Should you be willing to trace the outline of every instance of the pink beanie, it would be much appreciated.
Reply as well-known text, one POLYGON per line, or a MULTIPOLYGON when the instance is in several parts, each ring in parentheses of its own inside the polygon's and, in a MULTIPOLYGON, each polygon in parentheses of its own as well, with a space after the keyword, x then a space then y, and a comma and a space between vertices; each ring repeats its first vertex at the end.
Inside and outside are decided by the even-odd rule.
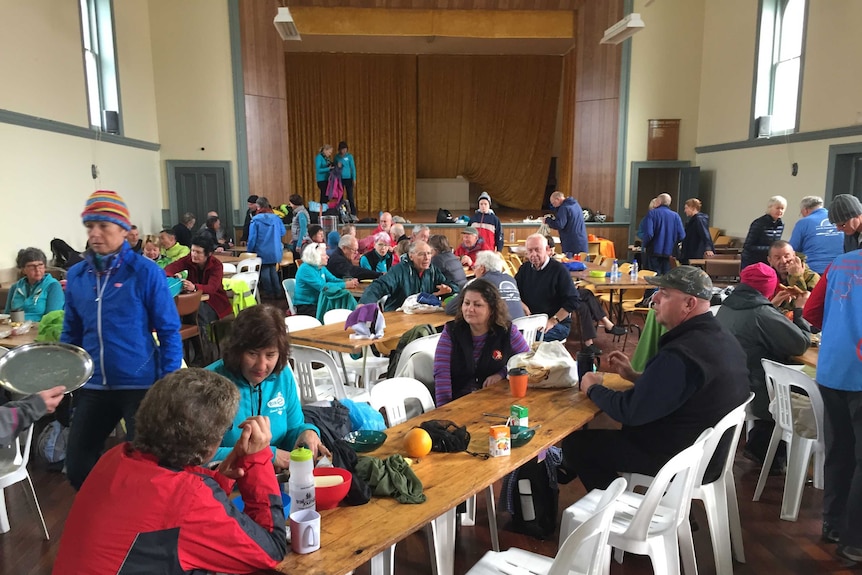
POLYGON ((742 270, 740 276, 741 282, 755 289, 767 298, 771 298, 774 294, 779 282, 775 270, 767 264, 761 263, 757 263, 748 266, 742 270))

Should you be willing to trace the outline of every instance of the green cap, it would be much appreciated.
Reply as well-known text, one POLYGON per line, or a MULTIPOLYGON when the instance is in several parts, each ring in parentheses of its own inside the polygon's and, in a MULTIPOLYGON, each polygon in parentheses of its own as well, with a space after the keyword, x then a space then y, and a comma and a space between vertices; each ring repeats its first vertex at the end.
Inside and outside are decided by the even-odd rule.
POLYGON ((293 450, 290 454, 291 460, 298 461, 308 461, 312 459, 312 452, 308 449, 304 447, 300 447, 293 450))
POLYGON ((702 269, 696 267, 685 265, 674 268, 667 274, 645 278, 648 283, 656 286, 676 289, 686 294, 691 295, 704 300, 710 300, 712 296, 713 285, 711 279, 702 269))

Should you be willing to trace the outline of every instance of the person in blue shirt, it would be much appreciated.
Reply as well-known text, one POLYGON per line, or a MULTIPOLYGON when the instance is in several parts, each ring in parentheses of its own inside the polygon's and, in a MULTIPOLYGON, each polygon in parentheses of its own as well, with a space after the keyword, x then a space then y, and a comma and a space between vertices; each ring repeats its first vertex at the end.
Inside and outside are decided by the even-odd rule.
POLYGON ((310 243, 303 249, 302 256, 303 264, 297 269, 296 278, 294 302, 298 314, 316 316, 319 297, 322 290, 327 286, 338 288, 354 289, 358 287, 358 280, 354 278, 346 282, 332 274, 326 267, 329 257, 326 252, 326 244, 318 243, 310 243))
POLYGON ((680 254, 680 262, 684 265, 688 265, 690 259, 700 259, 714 256, 714 246, 709 229, 709 216, 701 211, 702 203, 698 198, 689 198, 684 205, 684 210, 689 219, 685 226, 685 237, 682 242, 682 246, 680 254))
POLYGON ((267 198, 260 196, 257 201, 258 207, 258 213, 252 218, 247 245, 247 251, 257 253, 262 262, 260 273, 260 290, 264 296, 275 299, 279 299, 283 297, 282 287, 277 275, 277 267, 283 257, 283 248, 282 237, 287 233, 282 219, 275 214, 267 198))
POLYGON ((686 236, 680 216, 670 208, 671 198, 669 194, 663 193, 656 197, 656 207, 647 214, 643 223, 643 245, 647 260, 648 269, 655 271, 660 275, 670 272, 670 256, 674 255, 675 248, 686 236))
POLYGON ((213 458, 218 461, 225 459, 243 432, 239 425, 251 416, 267 416, 270 420, 272 461, 277 471, 289 467, 290 451, 299 446, 307 446, 317 458, 324 455, 331 457, 329 450, 321 443, 319 428, 305 422, 294 376, 289 365, 289 340, 285 327, 283 314, 278 308, 268 305, 257 305, 240 311, 233 323, 230 337, 222 358, 206 368, 225 377, 239 389, 240 399, 233 425, 226 432, 213 458))
POLYGON ((577 200, 571 197, 567 198, 559 191, 555 191, 550 197, 550 204, 556 208, 556 214, 554 218, 546 217, 544 221, 550 228, 558 230, 562 246, 562 250, 569 258, 574 254, 588 251, 588 240, 583 211, 577 200))
POLYGON ((338 154, 336 161, 341 167, 341 179, 344 190, 349 203, 351 214, 356 215, 357 211, 354 195, 354 187, 356 179, 356 165, 353 157, 348 150, 348 145, 344 140, 338 143, 338 154))
POLYGON ((808 266, 818 274, 823 275, 827 267, 836 257, 844 252, 843 248, 844 234, 830 221, 828 210, 823 207, 823 198, 816 196, 805 196, 800 203, 800 210, 802 218, 796 222, 791 235, 790 243, 794 250, 805 255, 808 266))
POLYGON ((52 311, 62 310, 66 302, 61 283, 46 272, 47 259, 45 253, 38 248, 31 247, 19 250, 17 257, 17 266, 24 276, 14 284, 10 288, 5 307, 5 314, 14 311, 24 311, 26 321, 40 322, 44 315, 52 311))

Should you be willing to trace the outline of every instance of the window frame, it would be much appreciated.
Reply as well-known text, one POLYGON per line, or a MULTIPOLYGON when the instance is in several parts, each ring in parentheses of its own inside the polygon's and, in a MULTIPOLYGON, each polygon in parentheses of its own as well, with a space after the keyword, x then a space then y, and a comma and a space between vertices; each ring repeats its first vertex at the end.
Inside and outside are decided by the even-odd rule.
POLYGON ((114 133, 107 131, 105 111, 116 111, 118 116, 117 135, 121 137, 124 133, 116 42, 113 0, 78 0, 81 35, 86 111, 90 129, 106 133, 114 133), (98 117, 94 112, 98 106, 98 117))
POLYGON ((752 93, 752 107, 750 129, 750 139, 757 139, 757 118, 768 115, 773 116, 772 127, 769 135, 785 135, 800 132, 802 94, 807 35, 808 16, 810 0, 800 0, 803 4, 801 38, 798 57, 780 60, 781 18, 790 0, 760 0, 758 8, 758 24, 755 51, 755 63, 752 93), (780 66, 798 59, 799 65, 796 92, 796 102, 792 125, 777 128, 775 122, 775 93, 776 75, 780 66))

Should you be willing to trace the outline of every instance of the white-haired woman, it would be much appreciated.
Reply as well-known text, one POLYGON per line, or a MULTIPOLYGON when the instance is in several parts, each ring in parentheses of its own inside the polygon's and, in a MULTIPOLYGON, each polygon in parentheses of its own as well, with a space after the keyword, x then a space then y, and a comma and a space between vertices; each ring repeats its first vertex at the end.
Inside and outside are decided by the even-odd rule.
POLYGON ((329 257, 326 253, 326 245, 322 243, 311 243, 302 250, 302 263, 297 270, 294 302, 298 313, 304 315, 316 316, 318 300, 322 290, 327 286, 352 289, 358 287, 358 280, 354 278, 346 282, 333 275, 326 267, 329 257))
POLYGON ((743 246, 741 257, 741 269, 758 262, 767 263, 767 258, 770 246, 774 242, 781 239, 784 228, 784 224, 781 218, 787 206, 787 200, 781 196, 774 196, 769 199, 766 214, 754 220, 751 224, 743 246))
POLYGON ((382 273, 386 273, 391 268, 393 261, 393 255, 390 249, 391 243, 391 238, 387 232, 380 232, 374 236, 373 248, 360 258, 360 266, 364 268, 382 273))

